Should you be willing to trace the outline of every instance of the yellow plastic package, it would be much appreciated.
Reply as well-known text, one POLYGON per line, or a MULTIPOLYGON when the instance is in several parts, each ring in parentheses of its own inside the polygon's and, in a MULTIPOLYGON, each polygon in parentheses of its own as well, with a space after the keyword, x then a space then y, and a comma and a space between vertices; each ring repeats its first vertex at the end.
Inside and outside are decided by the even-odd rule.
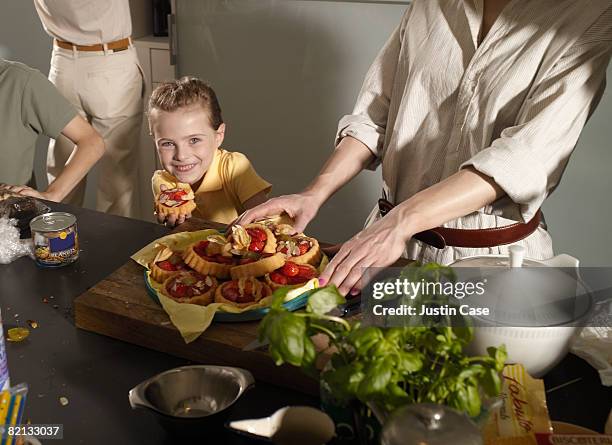
POLYGON ((18 437, 12 434, 11 427, 15 426, 20 424, 24 409, 28 388, 26 384, 20 384, 1 392, 0 393, 0 443, 8 445, 16 445, 18 437))
POLYGON ((536 434, 548 434, 552 432, 552 425, 549 417, 543 380, 534 379, 526 371, 521 364, 507 365, 502 372, 503 382, 500 396, 503 402, 501 407, 495 412, 491 416, 483 431, 483 437, 486 445, 537 445, 536 434))

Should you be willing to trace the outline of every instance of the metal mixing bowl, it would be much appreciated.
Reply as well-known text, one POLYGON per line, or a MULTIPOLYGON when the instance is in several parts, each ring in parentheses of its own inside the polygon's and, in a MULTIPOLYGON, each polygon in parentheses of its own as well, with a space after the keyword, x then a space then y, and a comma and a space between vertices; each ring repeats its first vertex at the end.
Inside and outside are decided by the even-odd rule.
POLYGON ((246 390, 254 384, 254 378, 250 372, 240 368, 203 365, 195 365, 171 369, 146 380, 134 387, 129 393, 130 406, 134 409, 141 408, 153 414, 164 427, 175 434, 190 437, 209 434, 212 430, 222 429, 231 407, 246 390))

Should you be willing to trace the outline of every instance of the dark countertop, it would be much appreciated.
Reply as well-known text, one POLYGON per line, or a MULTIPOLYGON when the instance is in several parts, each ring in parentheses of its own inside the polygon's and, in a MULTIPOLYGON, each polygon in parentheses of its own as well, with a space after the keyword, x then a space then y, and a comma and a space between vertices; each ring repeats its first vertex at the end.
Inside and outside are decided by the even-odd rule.
MULTIPOLYGON (((128 391, 138 383, 162 371, 190 363, 185 360, 78 329, 74 326, 71 312, 72 300, 126 262, 130 255, 149 242, 169 232, 164 226, 53 203, 52 209, 71 212, 77 216, 82 253, 77 263, 60 269, 39 269, 30 258, 22 258, 9 265, 0 265, 0 306, 6 329, 16 326, 27 326, 27 320, 35 320, 39 325, 23 343, 7 343, 9 366, 12 383, 28 382, 29 390, 25 418, 35 424, 64 424, 64 443, 105 444, 164 444, 177 443, 146 413, 131 411, 127 397, 128 391), (66 397, 69 402, 65 407, 60 404, 59 397, 66 397)), ((546 387, 551 389, 576 379, 581 379, 547 394, 552 419, 570 422, 601 431, 612 402, 612 389, 601 386, 597 373, 582 360, 570 355, 545 378, 546 387)), ((230 419, 263 417, 286 405, 318 405, 317 399, 286 389, 259 383, 231 408, 230 419)), ((218 440, 230 444, 245 444, 251 441, 228 432, 218 440)))
MULTIPOLYGON (((17 326, 27 327, 27 320, 35 320, 40 327, 31 330, 30 337, 22 343, 7 343, 11 383, 28 382, 29 392, 24 419, 36 424, 64 424, 64 444, 168 444, 175 443, 155 421, 142 411, 132 411, 128 402, 128 391, 138 383, 162 371, 190 363, 185 360, 78 329, 74 326, 71 310, 74 299, 127 261, 134 252, 151 241, 168 233, 166 228, 160 225, 52 203, 53 210, 67 211, 76 215, 81 246, 80 258, 75 264, 59 269, 40 269, 30 258, 22 258, 8 265, 0 265, 0 305, 5 329, 17 326), (59 397, 66 397, 69 402, 67 406, 60 405, 59 397)), ((300 393, 258 382, 231 410, 230 418, 262 417, 288 404, 318 406, 318 400, 300 393)), ((225 444, 244 444, 253 442, 227 431, 222 439, 225 444)))

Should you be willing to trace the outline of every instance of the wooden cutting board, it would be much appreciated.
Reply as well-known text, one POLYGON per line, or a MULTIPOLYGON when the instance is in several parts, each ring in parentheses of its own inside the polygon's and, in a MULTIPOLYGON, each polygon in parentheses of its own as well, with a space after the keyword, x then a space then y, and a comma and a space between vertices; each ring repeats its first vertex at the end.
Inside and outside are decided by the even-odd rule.
MULTIPOLYGON (((76 326, 82 329, 111 337, 200 363, 243 367, 251 371, 256 379, 315 395, 319 394, 318 382, 304 375, 299 369, 289 366, 276 366, 266 352, 241 350, 257 338, 258 321, 237 323, 214 323, 196 340, 189 344, 185 344, 177 329, 173 326, 164 310, 150 298, 144 285, 143 268, 134 261, 130 260, 106 278, 75 299, 74 308, 76 326)), ((209 228, 224 228, 222 225, 192 218, 182 225, 178 231, 191 231, 209 228)), ((397 265, 407 265, 407 260, 400 260, 397 265)))
MULTIPOLYGON (((214 323, 194 342, 186 344, 162 308, 151 299, 146 290, 143 279, 143 267, 130 260, 106 278, 75 299, 74 308, 76 327, 170 354, 200 363, 243 367, 251 371, 256 379, 291 388, 314 395, 319 393, 318 382, 304 375, 299 369, 287 366, 277 367, 265 351, 243 351, 242 349, 256 339, 258 322, 226 323, 214 323)), ((219 228, 224 226, 195 219, 190 219, 180 227, 180 231, 191 231, 206 228, 219 228)))

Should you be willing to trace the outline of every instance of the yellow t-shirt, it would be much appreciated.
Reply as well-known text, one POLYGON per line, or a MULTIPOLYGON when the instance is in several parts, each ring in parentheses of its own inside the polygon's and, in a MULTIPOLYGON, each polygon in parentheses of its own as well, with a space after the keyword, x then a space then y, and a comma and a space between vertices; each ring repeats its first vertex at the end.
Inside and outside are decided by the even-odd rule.
MULTIPOLYGON (((194 190, 196 209, 191 216, 226 224, 231 222, 245 210, 243 206, 244 202, 263 190, 268 194, 272 186, 257 174, 247 157, 243 154, 238 152, 229 152, 218 148, 198 190, 194 190)), ((161 183, 172 188, 178 181, 174 176, 164 170, 159 170, 154 172, 152 179, 152 188, 154 197, 159 196, 161 183)))

